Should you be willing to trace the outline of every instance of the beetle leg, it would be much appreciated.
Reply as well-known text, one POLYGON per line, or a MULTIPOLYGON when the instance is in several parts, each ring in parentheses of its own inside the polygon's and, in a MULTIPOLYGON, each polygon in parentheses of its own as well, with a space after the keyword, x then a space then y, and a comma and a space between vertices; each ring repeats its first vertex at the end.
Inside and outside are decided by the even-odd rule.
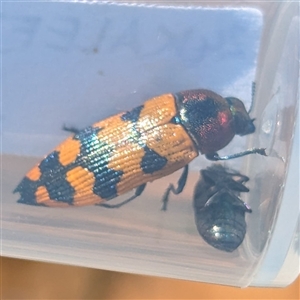
POLYGON ((70 126, 70 127, 65 125, 64 123, 62 130, 63 129, 65 131, 70 132, 76 134, 78 134, 80 131, 78 128, 70 126))
POLYGON ((136 188, 135 194, 128 199, 121 202, 117 204, 111 204, 103 203, 97 204, 95 205, 101 206, 107 208, 118 208, 130 202, 136 198, 141 195, 144 190, 146 186, 146 183, 145 183, 136 188))
POLYGON ((209 160, 215 161, 222 160, 226 160, 233 159, 251 154, 259 154, 265 156, 267 156, 266 151, 265 153, 266 148, 252 148, 245 151, 238 153, 226 156, 222 156, 220 157, 217 152, 205 154, 206 158, 209 160))
POLYGON ((241 174, 237 172, 228 172, 226 173, 232 177, 236 177, 239 179, 235 179, 231 178, 235 181, 239 183, 244 183, 248 181, 249 181, 249 177, 245 175, 241 174))
POLYGON ((184 188, 187 180, 188 172, 188 166, 187 164, 184 168, 183 172, 179 179, 177 184, 177 188, 175 188, 173 184, 170 184, 165 193, 162 200, 163 204, 161 210, 167 211, 167 204, 169 199, 169 195, 171 191, 176 195, 180 194, 184 188))

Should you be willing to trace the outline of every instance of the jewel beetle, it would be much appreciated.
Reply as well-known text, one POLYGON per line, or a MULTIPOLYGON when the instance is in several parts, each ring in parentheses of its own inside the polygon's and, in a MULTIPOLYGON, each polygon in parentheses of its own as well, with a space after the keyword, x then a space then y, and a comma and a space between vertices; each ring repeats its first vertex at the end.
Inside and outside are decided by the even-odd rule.
POLYGON ((134 199, 142 193, 147 183, 172 173, 179 169, 184 168, 176 188, 171 184, 165 193, 163 209, 166 209, 166 204, 170 193, 179 194, 183 189, 187 179, 188 165, 199 153, 204 154, 211 160, 226 160, 254 153, 266 155, 264 148, 256 148, 232 155, 221 157, 215 152, 226 146, 236 134, 243 136, 255 132, 255 127, 241 100, 233 97, 224 98, 212 91, 203 89, 198 89, 163 95, 155 97, 129 111, 115 115, 92 125, 82 130, 65 128, 74 133, 58 146, 30 171, 26 175, 14 191, 20 193, 19 203, 49 206, 78 206, 98 204, 111 208, 118 207, 134 199), (112 199, 129 191, 136 188, 134 195, 128 199, 116 205, 110 205, 102 202, 112 199))
POLYGON ((222 251, 231 252, 238 248, 243 241, 246 233, 245 213, 251 213, 252 209, 238 197, 241 192, 249 192, 249 189, 243 184, 250 179, 246 176, 217 164, 200 171, 201 176, 195 187, 193 201, 196 225, 199 233, 206 242, 212 246, 222 251))

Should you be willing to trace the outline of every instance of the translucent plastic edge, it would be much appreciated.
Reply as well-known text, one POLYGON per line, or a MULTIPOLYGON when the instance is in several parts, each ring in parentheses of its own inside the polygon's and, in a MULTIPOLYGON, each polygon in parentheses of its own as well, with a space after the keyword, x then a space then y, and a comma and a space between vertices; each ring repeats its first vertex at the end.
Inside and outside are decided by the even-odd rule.
POLYGON ((300 214, 298 220, 298 221, 290 248, 284 263, 279 273, 272 283, 272 286, 282 287, 290 284, 299 276, 300 272, 300 234, 299 236, 300 228, 300 214))
POLYGON ((299 113, 298 115, 289 168, 287 176, 286 184, 281 206, 271 240, 262 263, 257 271, 257 275, 250 284, 250 286, 255 286, 268 287, 266 286, 283 287, 292 283, 300 273, 299 264, 299 220, 300 216, 299 193, 299 185, 296 184, 299 180, 299 113))
MULTIPOLYGON (((276 279, 280 278, 279 273, 284 267, 284 265, 278 263, 277 267, 275 272, 270 273, 270 269, 275 269, 274 268, 274 256, 270 255, 272 250, 277 255, 278 248, 278 244, 274 242, 275 238, 273 236, 271 243, 270 243, 268 252, 259 270, 259 276, 255 277, 253 281, 250 285, 259 286, 277 286, 283 286, 291 282, 295 279, 288 280, 286 277, 285 284, 275 284, 276 279), (267 263, 271 263, 271 268, 269 264, 267 263), (272 248, 277 247, 274 249, 272 248)), ((284 194, 283 203, 286 203, 284 199, 288 197, 295 200, 295 193, 289 193, 289 196, 286 196, 289 184, 289 178, 292 172, 296 172, 290 167, 289 175, 287 179, 286 189, 284 194)), ((114 4, 119 4, 112 1, 60 1, 63 2, 72 2, 101 3, 105 4, 109 3, 114 4)), ((295 148, 296 143, 299 147, 299 131, 298 133, 298 140, 294 139, 293 153, 291 158, 291 162, 294 161, 293 156, 298 155, 299 151, 295 154, 295 148)), ((296 225, 293 228, 292 224, 296 223, 298 218, 296 217, 294 218, 290 218, 291 220, 295 220, 295 222, 291 222, 289 228, 292 230, 288 233, 297 233, 297 228, 295 232, 296 225)), ((280 251, 283 253, 285 258, 292 246, 292 243, 287 243, 286 251, 280 251)), ((198 5, 202 5, 201 1, 197 2, 196 1, 192 4, 198 5)), ((278 222, 274 231, 274 236, 276 235, 276 230, 279 226, 278 222)), ((281 239, 279 244, 281 249, 284 243, 281 239)), ((281 215, 282 210, 281 208, 278 218, 279 219, 281 215)), ((227 1, 223 1, 223 5, 227 5, 227 1)), ((231 4, 237 6, 238 3, 235 4, 233 0, 231 4)), ((299 155, 298 157, 298 164, 295 163, 294 166, 299 164, 299 155)), ((248 5, 244 1, 243 6, 248 5)), ((294 266, 298 266, 298 261, 297 264, 293 263, 294 266)), ((288 241, 290 242, 292 240, 292 236, 288 241)), ((286 218, 284 225, 286 228, 286 218)), ((168 7, 172 6, 170 2, 168 7)), ((287 238, 286 234, 284 238, 287 238)), ((288 271, 291 273, 291 270, 288 271)), ((299 217, 299 210, 298 215, 299 217)), ((298 170, 299 173, 299 167, 298 170)))

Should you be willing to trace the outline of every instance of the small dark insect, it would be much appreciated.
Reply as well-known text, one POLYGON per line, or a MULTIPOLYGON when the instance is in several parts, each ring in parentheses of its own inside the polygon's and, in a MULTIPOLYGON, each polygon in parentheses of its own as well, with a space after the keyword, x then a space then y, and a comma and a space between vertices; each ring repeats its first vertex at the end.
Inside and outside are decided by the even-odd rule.
POLYGON ((220 250, 230 252, 234 251, 243 241, 246 232, 245 211, 250 213, 253 211, 238 197, 240 192, 249 192, 249 189, 242 184, 250 179, 246 176, 217 164, 200 171, 201 177, 196 185, 194 193, 194 203, 195 219, 198 231, 205 241, 212 246, 220 250))

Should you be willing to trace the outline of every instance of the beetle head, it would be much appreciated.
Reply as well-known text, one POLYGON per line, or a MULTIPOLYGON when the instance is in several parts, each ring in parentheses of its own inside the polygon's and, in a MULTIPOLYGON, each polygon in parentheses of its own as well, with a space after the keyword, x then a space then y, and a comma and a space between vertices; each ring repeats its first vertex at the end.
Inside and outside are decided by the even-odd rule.
POLYGON ((255 119, 251 119, 242 101, 234 97, 228 97, 226 98, 225 98, 228 103, 230 107, 230 109, 234 118, 235 124, 235 128, 236 134, 240 135, 241 136, 253 133, 255 131, 255 127, 253 123, 255 119))

